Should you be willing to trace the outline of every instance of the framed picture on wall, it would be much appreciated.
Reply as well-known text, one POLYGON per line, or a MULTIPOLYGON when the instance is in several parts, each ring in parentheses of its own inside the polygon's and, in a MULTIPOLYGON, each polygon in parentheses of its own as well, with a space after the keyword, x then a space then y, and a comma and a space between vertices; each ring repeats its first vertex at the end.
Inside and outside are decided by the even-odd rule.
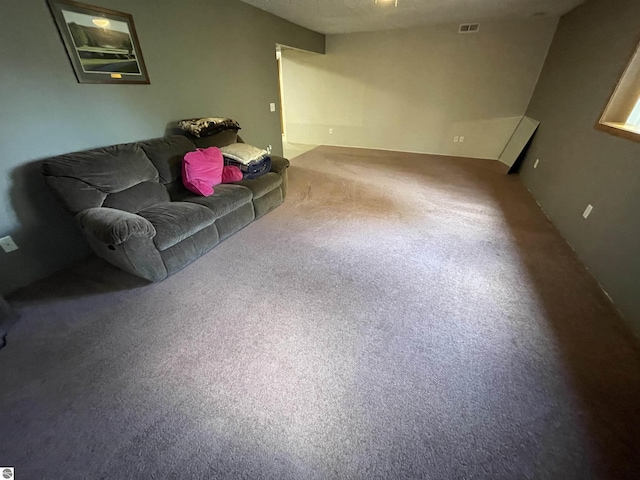
POLYGON ((125 13, 67 0, 48 0, 49 6, 79 83, 150 84, 149 79, 137 36, 132 16, 125 13))

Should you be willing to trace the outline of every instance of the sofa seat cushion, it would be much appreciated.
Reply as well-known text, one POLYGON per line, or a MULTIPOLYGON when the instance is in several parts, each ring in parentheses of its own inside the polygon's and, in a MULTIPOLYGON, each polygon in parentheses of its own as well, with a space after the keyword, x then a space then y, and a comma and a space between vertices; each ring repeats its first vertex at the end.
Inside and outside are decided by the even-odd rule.
POLYGON ((180 198, 181 201, 202 205, 210 209, 215 219, 220 218, 235 210, 243 205, 251 202, 252 198, 252 192, 246 188, 236 184, 220 184, 215 187, 215 191, 213 195, 206 197, 191 195, 180 198))
POLYGON ((212 211, 204 206, 186 202, 165 202, 153 206, 138 212, 138 215, 149 220, 156 230, 156 235, 153 240, 155 245, 159 251, 163 251, 173 246, 203 229, 213 224, 216 218, 212 211))
POLYGON ((249 189, 253 194, 254 199, 259 198, 271 191, 280 186, 282 182, 282 177, 275 173, 271 172, 254 179, 241 181, 235 185, 241 185, 249 189))
POLYGON ((120 192, 108 195, 102 205, 104 207, 112 208, 129 212, 134 213, 159 203, 168 202, 170 198, 166 188, 158 182, 143 182, 120 192))

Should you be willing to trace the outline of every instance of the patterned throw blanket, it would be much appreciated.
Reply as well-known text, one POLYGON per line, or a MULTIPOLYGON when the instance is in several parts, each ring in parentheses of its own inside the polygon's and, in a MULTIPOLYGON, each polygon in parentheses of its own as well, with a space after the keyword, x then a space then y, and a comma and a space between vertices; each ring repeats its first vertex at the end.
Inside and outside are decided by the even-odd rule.
POLYGON ((241 129, 239 123, 229 118, 221 117, 210 117, 206 118, 198 118, 182 120, 178 122, 178 127, 187 132, 199 138, 202 138, 210 136, 225 130, 233 130, 237 131, 241 129))

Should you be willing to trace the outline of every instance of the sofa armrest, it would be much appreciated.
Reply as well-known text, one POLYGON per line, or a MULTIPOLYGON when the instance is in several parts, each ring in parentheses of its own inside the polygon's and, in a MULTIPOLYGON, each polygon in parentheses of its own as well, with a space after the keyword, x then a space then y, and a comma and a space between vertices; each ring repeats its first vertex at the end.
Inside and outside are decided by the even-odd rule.
POLYGON ((132 237, 146 237, 151 239, 156 235, 156 231, 153 225, 146 219, 138 215, 121 210, 103 207, 97 207, 84 210, 78 213, 76 217, 82 228, 92 237, 105 244, 118 245, 126 241, 132 237))
POLYGON ((281 174, 289 167, 290 163, 288 159, 282 157, 276 156, 271 156, 271 167, 270 171, 276 173, 281 174))

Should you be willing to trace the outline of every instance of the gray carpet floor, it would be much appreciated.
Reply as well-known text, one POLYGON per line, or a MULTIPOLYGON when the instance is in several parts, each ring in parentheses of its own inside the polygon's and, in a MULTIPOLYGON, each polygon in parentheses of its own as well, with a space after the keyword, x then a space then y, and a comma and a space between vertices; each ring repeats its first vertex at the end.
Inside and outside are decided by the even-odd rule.
POLYGON ((0 353, 0 465, 14 465, 19 479, 502 479, 610 479, 640 478, 640 346, 635 337, 516 176, 507 176, 499 162, 323 147, 294 159, 290 172, 291 189, 285 204, 228 239, 201 259, 159 284, 148 285, 92 257, 14 294, 9 299, 21 316, 0 353))

